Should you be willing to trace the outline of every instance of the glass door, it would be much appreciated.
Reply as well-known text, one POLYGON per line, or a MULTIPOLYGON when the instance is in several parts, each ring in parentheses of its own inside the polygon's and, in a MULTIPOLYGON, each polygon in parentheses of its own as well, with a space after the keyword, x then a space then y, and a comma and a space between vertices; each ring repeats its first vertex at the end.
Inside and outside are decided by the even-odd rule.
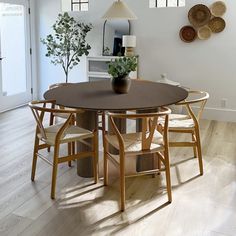
POLYGON ((0 112, 20 106, 30 101, 32 97, 31 90, 31 68, 30 47, 29 12, 28 0, 0 0, 0 112))

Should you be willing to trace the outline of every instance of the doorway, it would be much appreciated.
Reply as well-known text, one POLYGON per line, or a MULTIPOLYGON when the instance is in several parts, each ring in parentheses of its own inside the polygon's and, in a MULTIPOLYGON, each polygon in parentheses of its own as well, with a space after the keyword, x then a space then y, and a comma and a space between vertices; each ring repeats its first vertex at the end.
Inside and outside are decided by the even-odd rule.
POLYGON ((28 103, 32 98, 31 64, 30 33, 30 29, 29 4, 28 0, 0 0, 0 112, 2 112, 28 103))

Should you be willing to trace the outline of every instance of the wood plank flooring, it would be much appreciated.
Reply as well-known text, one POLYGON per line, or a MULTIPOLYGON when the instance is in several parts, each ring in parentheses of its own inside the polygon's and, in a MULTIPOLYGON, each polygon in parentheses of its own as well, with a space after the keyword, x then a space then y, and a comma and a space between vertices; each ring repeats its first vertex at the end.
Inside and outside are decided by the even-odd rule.
MULTIPOLYGON (((202 120, 201 125, 202 142, 205 174, 201 178, 199 175, 197 159, 192 157, 193 155, 191 148, 180 148, 171 150, 171 174, 173 189, 173 204, 166 204, 167 200, 164 173, 154 179, 149 176, 127 179, 127 211, 120 214, 118 202, 119 196, 116 174, 113 170, 109 187, 103 188, 102 181, 95 186, 92 179, 84 179, 76 175, 76 164, 71 169, 65 164, 60 166, 58 174, 57 195, 57 201, 52 201, 50 197, 51 167, 39 160, 36 175, 36 180, 33 184, 30 179, 31 164, 35 125, 31 112, 26 106, 0 115, 0 236, 29 235, 51 235, 108 235, 189 236, 236 236, 236 123, 230 123, 202 120)), ((53 154, 45 152, 49 159, 53 154)), ((102 163, 102 152, 99 159, 102 163)), ((185 139, 185 136, 180 136, 180 139, 185 139)))

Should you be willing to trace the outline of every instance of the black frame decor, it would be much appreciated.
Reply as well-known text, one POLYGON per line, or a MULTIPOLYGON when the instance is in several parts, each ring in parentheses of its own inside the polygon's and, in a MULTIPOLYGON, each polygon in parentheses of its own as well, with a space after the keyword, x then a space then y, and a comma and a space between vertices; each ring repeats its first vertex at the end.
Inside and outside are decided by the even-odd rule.
POLYGON ((89 0, 85 1, 79 0, 71 0, 71 11, 75 11, 74 6, 79 6, 79 11, 82 11, 82 7, 81 6, 85 4, 89 5, 89 0))

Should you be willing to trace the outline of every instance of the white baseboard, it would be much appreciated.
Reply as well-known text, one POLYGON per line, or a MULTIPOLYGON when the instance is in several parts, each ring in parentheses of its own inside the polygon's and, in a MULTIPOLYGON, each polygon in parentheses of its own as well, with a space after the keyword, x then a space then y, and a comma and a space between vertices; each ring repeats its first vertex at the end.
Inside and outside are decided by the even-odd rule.
POLYGON ((202 118, 204 119, 213 120, 221 121, 232 122, 236 122, 236 110, 228 109, 215 108, 205 107, 204 110, 202 118))

